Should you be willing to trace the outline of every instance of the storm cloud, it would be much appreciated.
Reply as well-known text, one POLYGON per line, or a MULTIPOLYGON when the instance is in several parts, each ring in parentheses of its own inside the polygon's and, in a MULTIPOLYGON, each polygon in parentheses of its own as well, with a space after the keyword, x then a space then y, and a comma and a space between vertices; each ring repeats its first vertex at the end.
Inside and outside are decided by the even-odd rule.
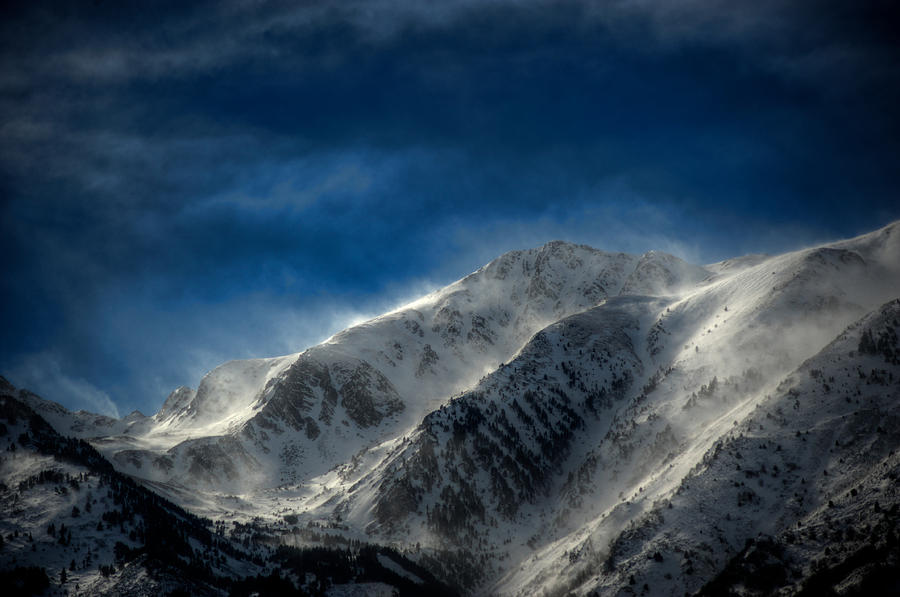
POLYGON ((362 317, 390 308, 419 290, 450 282, 503 251, 563 238, 610 250, 668 250, 695 261, 711 261, 746 252, 771 252, 866 231, 897 218, 900 88, 896 10, 890 2, 566 2, 460 1, 438 5, 393 1, 289 3, 283 2, 25 3, 4 5, 0 28, 0 243, 3 259, 0 372, 71 407, 93 408, 106 396, 120 409, 153 411, 176 384, 196 385, 200 374, 226 359, 296 352, 362 317))

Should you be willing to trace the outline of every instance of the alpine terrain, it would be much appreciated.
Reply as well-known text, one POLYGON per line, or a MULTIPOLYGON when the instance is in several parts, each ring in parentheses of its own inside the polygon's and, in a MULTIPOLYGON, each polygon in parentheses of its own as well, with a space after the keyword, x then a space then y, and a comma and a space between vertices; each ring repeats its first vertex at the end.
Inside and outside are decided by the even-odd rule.
POLYGON ((195 388, 177 387, 152 417, 135 412, 119 420, 66 408, 6 382, 0 383, 0 574, 22 592, 257 594, 686 595, 866 595, 900 590, 900 222, 863 236, 776 256, 750 255, 699 266, 661 252, 627 255, 556 241, 534 249, 507 253, 453 284, 296 354, 225 363, 204 376, 195 388))

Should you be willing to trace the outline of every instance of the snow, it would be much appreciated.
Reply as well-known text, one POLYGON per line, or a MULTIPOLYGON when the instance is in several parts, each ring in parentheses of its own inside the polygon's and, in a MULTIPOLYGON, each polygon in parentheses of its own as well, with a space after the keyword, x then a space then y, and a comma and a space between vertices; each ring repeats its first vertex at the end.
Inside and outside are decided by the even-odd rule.
POLYGON ((389 557, 383 554, 377 554, 377 558, 380 564, 386 568, 402 577, 406 578, 417 584, 423 584, 423 580, 414 574, 408 571, 399 564, 389 557))
MULTIPOLYGON (((485 569, 480 590, 491 594, 526 595, 557 587, 584 594, 594 588, 615 593, 633 573, 662 595, 694 591, 757 531, 772 533, 822 506, 818 497, 797 505, 791 497, 803 477, 822 495, 839 492, 838 479, 861 479, 873 461, 836 462, 834 440, 882 453, 866 434, 868 422, 895 409, 897 389, 870 388, 847 362, 880 369, 875 357, 851 356, 862 328, 878 318, 880 305, 900 296, 900 229, 896 224, 857 238, 775 256, 750 255, 700 267, 657 251, 634 257, 559 242, 503 255, 467 277, 391 312, 338 333, 320 345, 289 356, 228 362, 205 375, 195 390, 177 388, 154 417, 133 416, 120 420, 69 411, 31 395, 26 397, 59 431, 88 438, 120 468, 190 510, 222 520, 279 520, 286 514, 297 514, 300 526, 314 522, 343 537, 427 550, 462 549, 485 569), (449 449, 454 426, 473 404, 486 416, 481 435, 505 418, 520 438, 516 446, 547 473, 543 488, 507 516, 493 492, 491 470, 473 454, 449 449), (456 539, 439 534, 426 522, 445 490, 457 492, 466 484, 474 488, 487 513, 456 539), (540 436, 570 425, 565 409, 549 404, 557 388, 566 392, 570 408, 583 420, 551 463, 542 459, 540 436), (390 501, 388 489, 409 482, 415 502, 387 523, 378 516, 390 501), (348 381, 370 368, 368 388, 353 397, 348 381), (762 464, 780 466, 777 480, 745 474, 762 464), (353 401, 371 400, 372 424, 362 423, 353 401), (601 406, 588 409, 586 399, 599 388, 609 390, 601 406), (751 502, 733 514, 741 490, 751 502), (533 406, 522 398, 528 391, 545 401, 533 406), (434 464, 422 469, 427 450, 434 448, 434 464), (524 423, 513 402, 537 423, 524 423), (836 378, 831 391, 822 388, 822 378, 836 378), (840 469, 829 477, 809 472, 840 469), (403 408, 390 410, 395 396, 403 408), (603 574, 608 559, 615 569, 603 574)), ((421 580, 384 555, 380 563, 413 581, 421 580)), ((41 464, 21 462, 23 470, 3 469, 12 479, 41 464)), ((497 443, 495 463, 514 451, 497 443)))
MULTIPOLYGON (((116 541, 123 540, 133 548, 127 537, 119 534, 118 529, 98 531, 96 527, 103 512, 112 507, 97 477, 81 467, 60 462, 51 457, 38 454, 24 447, 20 447, 13 452, 0 452, 0 477, 8 488, 0 492, 0 509, 4 513, 0 520, 0 533, 10 539, 17 532, 19 538, 8 540, 0 554, 0 568, 9 569, 19 566, 39 565, 46 568, 53 584, 58 584, 59 570, 66 568, 69 586, 99 587, 109 585, 98 571, 98 564, 114 563, 113 546, 116 541), (79 480, 77 487, 66 482, 37 484, 22 491, 19 484, 42 471, 53 471, 79 480), (61 521, 70 530, 72 537, 70 546, 61 546, 56 537, 48 535, 48 527, 52 522, 59 529, 61 521), (88 512, 85 503, 89 496, 96 501, 88 512), (73 505, 80 508, 78 517, 72 516, 73 505), (69 569, 73 559, 76 563, 75 570, 69 569)), ((17 437, 26 429, 21 425, 15 429, 10 429, 9 439, 17 437)))

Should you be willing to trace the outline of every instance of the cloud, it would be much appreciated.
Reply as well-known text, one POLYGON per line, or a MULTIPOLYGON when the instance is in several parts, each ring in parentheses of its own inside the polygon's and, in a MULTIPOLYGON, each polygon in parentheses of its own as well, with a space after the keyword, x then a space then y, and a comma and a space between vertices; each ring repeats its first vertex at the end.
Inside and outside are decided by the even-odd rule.
POLYGON ((241 2, 196 4, 185 8, 161 3, 137 20, 128 10, 96 6, 80 11, 27 10, 5 34, 19 43, 20 61, 6 61, 0 81, 22 81, 12 73, 34 73, 80 81, 122 84, 135 80, 181 79, 203 73, 221 73, 238 64, 259 67, 273 63, 288 64, 296 72, 339 66, 360 49, 374 54, 406 37, 441 38, 492 34, 496 39, 550 29, 576 36, 601 34, 630 46, 638 39, 649 52, 699 44, 740 45, 768 55, 803 54, 816 46, 835 47, 849 36, 855 43, 866 38, 858 32, 874 30, 879 20, 894 16, 887 10, 852 9, 835 2, 796 2, 789 5, 771 0, 740 4, 724 1, 666 2, 662 0, 617 1, 600 3, 535 0, 454 0, 438 4, 390 0, 344 0, 309 3, 241 2))
POLYGON ((242 210, 265 211, 296 215, 320 201, 341 198, 353 202, 372 189, 376 175, 372 170, 370 161, 352 156, 326 156, 303 160, 294 160, 266 167, 264 176, 255 176, 252 185, 254 189, 231 189, 204 202, 206 207, 229 206, 242 210))
POLYGON ((63 404, 72 410, 84 410, 109 416, 119 418, 119 411, 115 403, 108 394, 83 378, 70 375, 63 370, 60 355, 50 351, 26 355, 21 358, 18 364, 9 370, 10 381, 19 387, 31 390, 45 399, 63 404))
POLYGON ((747 251, 779 251, 785 229, 798 238, 847 236, 897 217, 895 157, 900 153, 891 28, 861 8, 841 8, 840 3, 613 2, 459 1, 435 4, 379 0, 305 3, 155 3, 137 18, 126 4, 23 5, 0 22, 7 48, 0 65, 0 250, 5 256, 0 324, 12 341, 0 349, 0 366, 17 363, 26 355, 55 354, 61 370, 94 384, 121 403, 151 404, 176 384, 190 384, 223 359, 297 351, 361 318, 392 309, 422 280, 448 283, 504 252, 562 238, 611 250, 672 252, 691 261, 711 261, 747 251))

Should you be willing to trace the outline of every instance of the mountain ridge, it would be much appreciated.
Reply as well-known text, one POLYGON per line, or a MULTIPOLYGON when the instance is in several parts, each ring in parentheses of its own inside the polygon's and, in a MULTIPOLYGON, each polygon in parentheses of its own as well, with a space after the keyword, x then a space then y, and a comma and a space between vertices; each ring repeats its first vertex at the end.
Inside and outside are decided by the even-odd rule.
MULTIPOLYGON (((836 400, 839 361, 872 368, 853 388, 876 384, 878 409, 892 413, 900 376, 892 359, 878 369, 871 362, 883 347, 896 352, 896 300, 900 293, 900 223, 893 223, 870 234, 774 256, 750 255, 700 267, 655 250, 636 257, 553 240, 537 249, 509 252, 448 286, 291 356, 228 362, 206 375, 197 390, 177 388, 152 418, 137 414, 118 420, 71 412, 26 393, 20 395, 62 431, 88 439, 123 472, 211 517, 237 522, 290 516, 307 525, 326 525, 335 536, 411 547, 440 576, 469 591, 525 595, 536 591, 614 594, 640 593, 643 580, 655 594, 684 594, 744 573, 741 555, 751 524, 723 524, 728 511, 702 517, 682 503, 698 479, 748 512, 764 503, 784 521, 818 520, 816 512, 792 509, 791 498, 778 499, 741 483, 763 480, 758 467, 727 482, 703 477, 725 448, 744 441, 761 408, 777 419, 794 406, 795 395, 812 395, 827 407, 810 428, 830 429, 829 413, 856 406, 849 384, 845 403, 836 400), (721 553, 707 558, 692 529, 723 527, 721 553), (667 522, 672 504, 687 514, 667 522), (674 544, 665 533, 680 533, 688 538, 674 544)), ((886 456, 840 473, 842 479, 869 479, 874 468, 895 464, 886 456)), ((761 545, 794 554, 782 527, 771 527, 761 545)), ((783 563, 797 579, 785 592, 821 577, 822 570, 783 563)), ((764 446, 787 445, 786 439, 752 428, 764 446)), ((787 463, 780 462, 778 482, 788 482, 787 463)), ((791 453, 801 451, 805 440, 794 437, 791 453)), ((900 441, 888 433, 885 446, 900 441)))

